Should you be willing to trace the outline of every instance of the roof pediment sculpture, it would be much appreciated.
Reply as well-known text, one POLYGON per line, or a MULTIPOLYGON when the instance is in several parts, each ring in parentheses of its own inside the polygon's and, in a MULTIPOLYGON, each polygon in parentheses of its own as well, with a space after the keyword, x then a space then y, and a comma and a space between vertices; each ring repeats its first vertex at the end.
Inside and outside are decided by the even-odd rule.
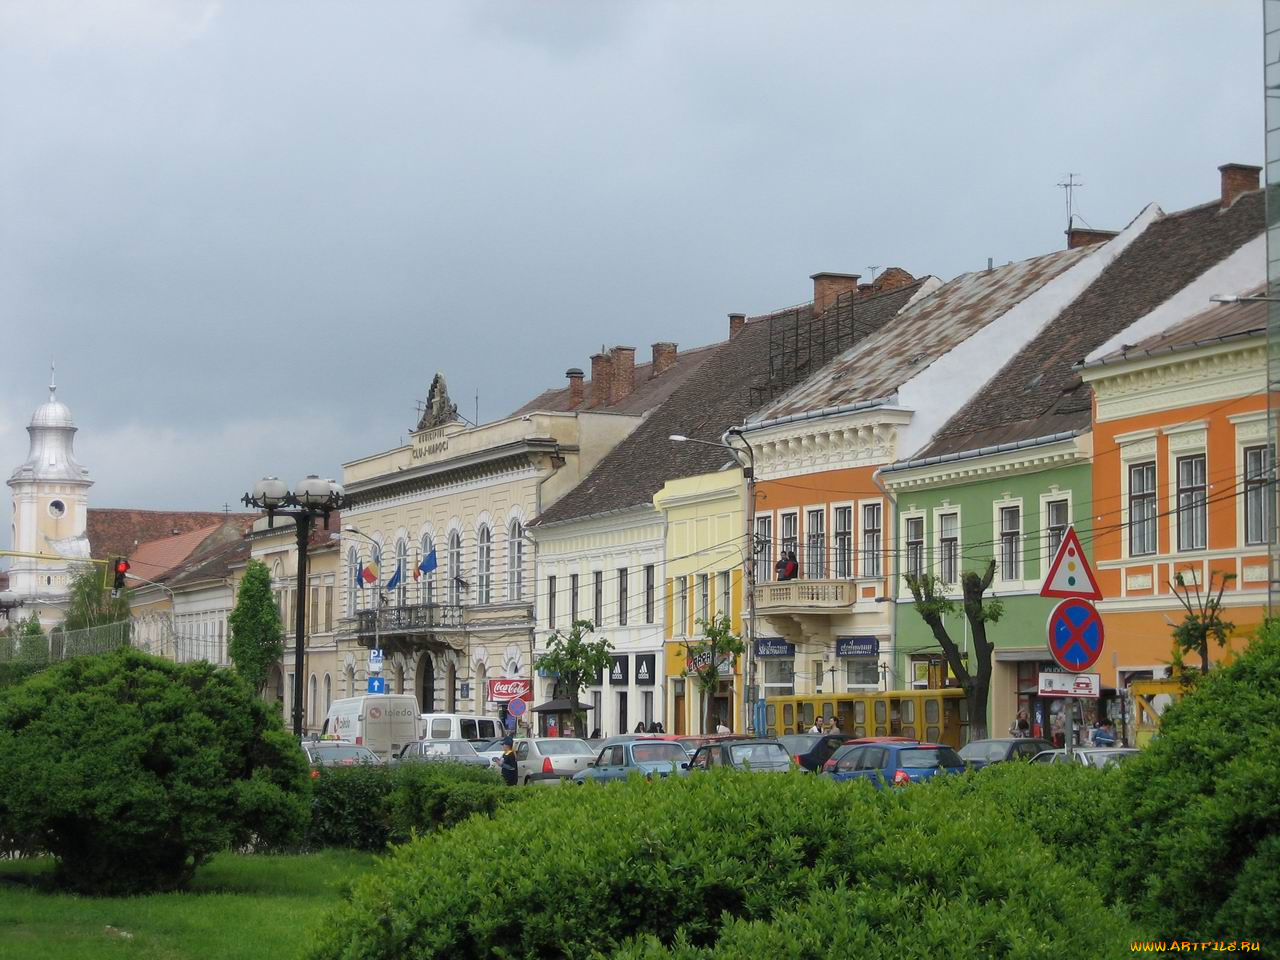
POLYGON ((444 425, 458 420, 457 406, 450 401, 445 377, 442 372, 436 372, 428 392, 426 403, 416 429, 421 431, 444 425))

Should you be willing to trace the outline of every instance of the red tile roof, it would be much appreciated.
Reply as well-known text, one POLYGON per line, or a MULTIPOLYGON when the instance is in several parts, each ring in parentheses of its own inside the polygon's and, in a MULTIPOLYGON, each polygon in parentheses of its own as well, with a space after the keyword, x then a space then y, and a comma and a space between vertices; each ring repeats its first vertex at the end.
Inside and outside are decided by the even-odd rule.
POLYGON ((165 575, 185 561, 205 540, 222 528, 222 524, 217 524, 142 544, 129 555, 130 575, 140 580, 162 580, 165 575))
POLYGON ((87 512, 87 533, 93 558, 108 559, 115 556, 130 556, 141 544, 219 524, 229 520, 241 525, 246 531, 258 514, 254 513, 229 513, 209 511, 158 511, 91 507, 87 512))

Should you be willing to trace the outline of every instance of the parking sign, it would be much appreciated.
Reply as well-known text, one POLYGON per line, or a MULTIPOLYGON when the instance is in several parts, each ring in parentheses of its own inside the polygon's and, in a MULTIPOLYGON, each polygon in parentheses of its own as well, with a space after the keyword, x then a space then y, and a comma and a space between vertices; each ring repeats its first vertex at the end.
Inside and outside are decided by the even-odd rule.
POLYGON ((379 673, 383 670, 384 660, 383 651, 379 648, 372 648, 369 654, 369 672, 379 673))

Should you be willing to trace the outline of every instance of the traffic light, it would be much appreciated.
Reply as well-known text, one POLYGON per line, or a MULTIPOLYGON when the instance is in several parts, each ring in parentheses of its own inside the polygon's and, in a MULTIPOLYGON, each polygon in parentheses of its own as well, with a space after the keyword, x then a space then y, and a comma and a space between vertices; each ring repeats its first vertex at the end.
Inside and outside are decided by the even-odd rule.
POLYGON ((114 582, 113 591, 119 591, 125 588, 125 583, 126 575, 130 568, 129 562, 122 557, 117 557, 114 562, 114 582))

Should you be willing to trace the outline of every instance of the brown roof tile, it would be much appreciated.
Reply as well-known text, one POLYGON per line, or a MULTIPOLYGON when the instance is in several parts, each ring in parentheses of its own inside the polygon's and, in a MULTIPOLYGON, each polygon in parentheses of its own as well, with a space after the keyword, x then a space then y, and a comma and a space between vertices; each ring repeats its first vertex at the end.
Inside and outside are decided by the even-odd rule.
POLYGON ((239 513, 141 510, 91 507, 87 512, 87 534, 94 558, 107 559, 117 556, 129 556, 143 543, 219 524, 230 519, 248 528, 259 514, 239 513))
POLYGON ((128 557, 131 575, 141 580, 159 580, 184 561, 210 536, 222 528, 221 523, 141 544, 128 557))
POLYGON ((1264 230, 1264 204, 1262 190, 1243 195, 1224 211, 1218 201, 1155 219, 1081 295, 983 386, 916 457, 935 456, 1088 428, 1092 413, 1092 394, 1073 366, 1264 230))
MULTIPOLYGON (((1263 302, 1217 304, 1163 331, 1111 352, 1084 365, 1090 367, 1182 350, 1219 341, 1247 336, 1265 334, 1268 320, 1267 304, 1263 302)), ((1252 296, 1265 295, 1265 285, 1248 293, 1252 296)))

